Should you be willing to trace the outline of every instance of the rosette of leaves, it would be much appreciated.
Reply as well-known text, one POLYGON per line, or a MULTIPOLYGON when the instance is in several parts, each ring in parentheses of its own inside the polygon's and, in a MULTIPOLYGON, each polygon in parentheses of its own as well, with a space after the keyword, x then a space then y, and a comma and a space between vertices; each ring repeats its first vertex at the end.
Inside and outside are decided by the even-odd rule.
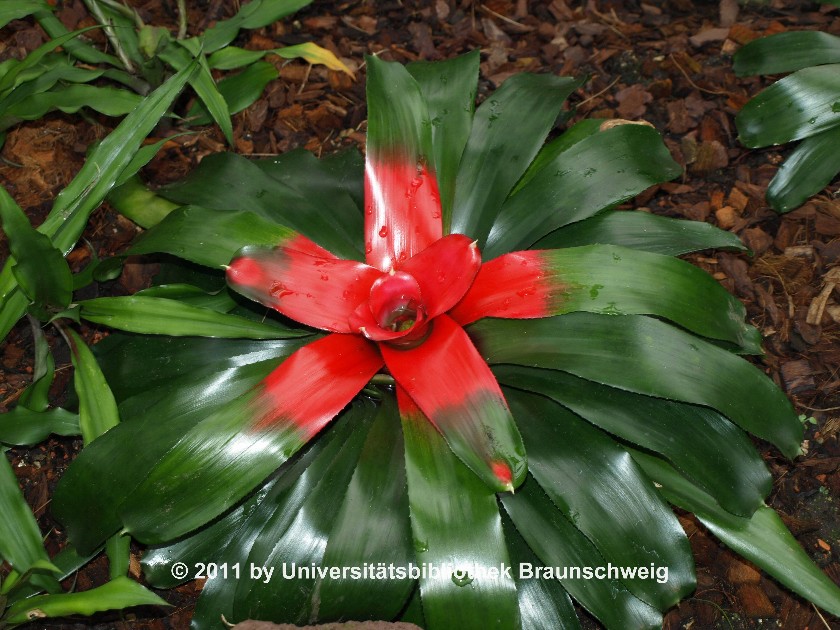
POLYGON ((122 116, 133 110, 145 96, 175 72, 189 66, 195 56, 200 59, 199 69, 190 79, 190 84, 199 100, 185 115, 186 122, 193 124, 217 123, 231 146, 234 140, 230 115, 245 109, 259 98, 267 84, 279 76, 276 67, 263 59, 269 53, 288 59, 300 58, 351 74, 350 70, 331 52, 310 42, 268 50, 247 50, 231 45, 241 30, 261 28, 287 16, 310 4, 312 0, 253 0, 242 5, 234 16, 217 22, 200 34, 187 38, 186 4, 178 1, 179 29, 177 35, 162 27, 144 23, 136 10, 114 0, 84 0, 85 6, 107 36, 113 54, 100 51, 83 38, 90 28, 70 32, 53 12, 54 8, 43 0, 4 0, 0 13, 0 29, 12 20, 33 16, 51 39, 22 60, 10 59, 0 64, 0 132, 24 120, 38 119, 53 109, 73 114, 85 107, 109 116, 122 116), (233 71, 217 81, 211 72, 233 71))
POLYGON ((758 369, 738 355, 760 353, 758 332, 744 322, 744 307, 705 273, 675 256, 704 248, 745 249, 733 235, 702 224, 613 209, 616 205, 680 171, 651 127, 583 120, 546 144, 565 100, 581 82, 549 75, 514 75, 476 107, 478 53, 443 62, 400 65, 369 58, 367 68, 369 120, 366 157, 350 152, 320 160, 301 150, 259 162, 228 154, 208 156, 187 179, 158 192, 180 206, 140 238, 130 253, 170 255, 156 286, 131 296, 79 302, 81 317, 119 330, 98 346, 100 363, 119 404, 122 422, 84 448, 63 478, 50 505, 81 553, 120 532, 152 547, 144 557, 146 576, 155 587, 172 587, 213 562, 192 621, 196 629, 251 618, 300 623, 347 619, 404 619, 429 628, 579 628, 573 600, 610 628, 658 628, 664 612, 695 589, 694 566, 687 540, 668 503, 693 511, 715 536, 830 613, 840 612, 840 593, 804 553, 765 501, 772 479, 746 433, 768 440, 788 457, 797 456, 803 429, 785 395, 758 369), (601 569, 598 580, 555 571, 563 567, 601 569), (603 574, 607 567, 648 568, 648 574, 603 574), (528 566, 544 568, 540 579, 528 579, 528 566), (172 577, 176 561, 189 570, 172 577))
POLYGON ((746 104, 735 118, 741 142, 751 148, 779 145, 795 141, 801 141, 778 170, 767 190, 767 200, 776 211, 782 213, 793 210, 827 186, 840 171, 840 153, 836 150, 840 142, 840 37, 817 31, 796 31, 776 34, 755 40, 742 47, 734 56, 734 70, 740 76, 791 73, 764 90, 746 104))

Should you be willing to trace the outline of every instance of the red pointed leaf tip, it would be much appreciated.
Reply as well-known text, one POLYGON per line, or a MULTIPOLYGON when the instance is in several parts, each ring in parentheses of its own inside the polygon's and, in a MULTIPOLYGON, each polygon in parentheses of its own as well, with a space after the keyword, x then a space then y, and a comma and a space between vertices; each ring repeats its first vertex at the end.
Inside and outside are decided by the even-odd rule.
POLYGON ((356 335, 331 334, 299 349, 263 380, 256 390, 256 396, 252 402, 253 428, 257 430, 296 431, 305 442, 316 434, 349 403, 383 365, 383 360, 375 345, 356 335))
POLYGON ((508 491, 512 493, 514 491, 513 480, 513 475, 509 466, 505 462, 497 461, 491 463, 491 469, 501 485, 508 491))
POLYGON ((448 314, 463 326, 485 317, 492 317, 522 319, 547 317, 553 314, 558 300, 564 291, 564 287, 557 280, 552 271, 545 251, 533 250, 508 253, 483 264, 477 274, 474 281, 464 297, 448 314))
POLYGON ((369 153, 365 171, 365 251, 367 263, 383 271, 391 269, 415 255, 442 237, 441 206, 436 177, 422 161, 413 161, 400 156, 386 157, 382 156, 372 157, 369 153))

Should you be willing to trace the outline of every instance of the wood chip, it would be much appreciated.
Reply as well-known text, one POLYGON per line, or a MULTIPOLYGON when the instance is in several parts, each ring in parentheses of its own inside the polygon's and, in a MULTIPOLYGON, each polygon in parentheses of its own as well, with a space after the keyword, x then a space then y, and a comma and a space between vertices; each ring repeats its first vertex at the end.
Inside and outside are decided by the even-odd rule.
POLYGON ((757 584, 743 584, 737 590, 737 597, 741 604, 746 615, 751 618, 770 617, 776 615, 776 610, 763 590, 757 584))
POLYGON ((814 391, 815 389, 815 382, 813 376, 813 372, 809 362, 803 359, 784 362, 780 368, 782 378, 786 391, 791 394, 797 394, 814 391))

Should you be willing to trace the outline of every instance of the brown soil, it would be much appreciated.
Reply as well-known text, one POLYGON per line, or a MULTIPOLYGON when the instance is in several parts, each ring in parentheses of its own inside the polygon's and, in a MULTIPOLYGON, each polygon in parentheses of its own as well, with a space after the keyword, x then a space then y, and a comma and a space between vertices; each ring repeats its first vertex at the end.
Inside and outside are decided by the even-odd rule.
MULTIPOLYGON (((674 156, 687 167, 682 178, 641 195, 632 205, 659 214, 706 221, 739 234, 755 253, 753 257, 723 253, 698 255, 691 258, 745 302, 750 320, 764 333, 767 355, 756 362, 785 389, 807 422, 807 454, 792 463, 766 444, 758 444, 777 481, 767 503, 778 510, 808 553, 840 584, 840 300, 836 289, 820 311, 818 299, 840 263, 840 204, 833 186, 793 213, 780 217, 767 207, 763 191, 789 148, 747 151, 738 144, 733 119, 738 109, 771 79, 736 79, 731 68, 731 54, 751 38, 783 30, 818 29, 840 35, 840 9, 795 0, 751 3, 741 7, 735 2, 573 0, 419 0, 315 2, 313 6, 272 27, 240 34, 239 46, 264 49, 311 40, 334 51, 356 74, 356 79, 304 63, 274 59, 281 73, 257 103, 234 117, 235 151, 247 155, 272 154, 303 146, 319 154, 365 143, 364 54, 376 53, 389 60, 444 59, 479 47, 482 51, 480 98, 516 71, 547 72, 592 77, 570 100, 576 120, 583 117, 646 119, 659 128, 674 156)), ((698 561, 698 591, 666 616, 666 628, 840 628, 838 621, 818 611, 718 544, 689 516, 681 516, 698 561)), ((106 118, 54 115, 11 129, 0 154, 0 181, 37 224, 45 217, 54 197, 79 169, 88 144, 106 135, 114 123, 106 118)), ((47 510, 51 489, 80 445, 75 440, 54 439, 39 447, 9 451, 28 501, 38 517, 50 554, 59 551, 62 532, 47 510)), ((43 628, 87 627, 156 630, 186 628, 199 587, 190 584, 162 595, 175 606, 166 611, 150 608, 88 620, 45 622, 43 628)), ((155 186, 183 176, 205 155, 227 148, 219 132, 209 127, 197 135, 172 139, 143 174, 155 186)), ((0 407, 10 408, 31 377, 32 339, 27 327, 19 324, 0 349, 0 407)), ((100 257, 122 251, 138 231, 134 225, 106 206, 95 213, 84 235, 100 257)), ((0 58, 21 57, 46 39, 35 23, 22 19, 0 31, 0 58)), ((229 15, 235 2, 187 0, 191 25, 201 25, 229 15)), ((93 289, 104 294, 131 293, 149 282, 148 271, 130 263, 120 279, 93 289)), ((176 29, 175 3, 134 0, 146 22, 176 29)), ((72 29, 91 23, 80 0, 57 1, 59 15, 72 29)), ((107 578, 105 563, 98 560, 77 574, 76 587, 86 589, 107 578)), ((59 368, 55 394, 58 400, 70 372, 68 354, 48 330, 59 368)), ((83 266, 91 256, 82 245, 69 256, 74 269, 83 266)), ((99 332, 83 328, 92 342, 99 332)))

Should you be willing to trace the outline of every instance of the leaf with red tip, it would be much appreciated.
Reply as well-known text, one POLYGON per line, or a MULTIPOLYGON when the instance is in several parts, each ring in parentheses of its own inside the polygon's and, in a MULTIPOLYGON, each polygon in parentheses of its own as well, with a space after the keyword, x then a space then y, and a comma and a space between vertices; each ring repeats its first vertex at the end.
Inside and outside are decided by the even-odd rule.
POLYGON ((417 83, 402 65, 384 62, 374 57, 367 57, 367 93, 369 114, 365 174, 365 251, 368 264, 385 271, 417 254, 442 236, 441 206, 436 177, 430 168, 431 142, 428 109, 417 83))
POLYGON ((407 272, 417 281, 428 318, 433 318, 451 308, 467 293, 481 265, 481 256, 474 241, 463 235, 453 234, 440 239, 421 252, 397 267, 400 271, 407 272))
POLYGON ((374 344, 357 336, 333 334, 320 339, 298 350, 262 381, 257 387, 218 410, 192 428, 161 458, 142 483, 126 498, 121 507, 121 516, 126 529, 139 539, 151 544, 166 542, 187 533, 208 522, 236 503, 296 452, 340 412, 383 364, 374 344))
POLYGON ((506 402, 492 373, 462 328, 445 314, 434 319, 430 336, 416 348, 398 349, 382 344, 380 348, 387 367, 397 382, 443 435, 453 452, 486 483, 498 491, 510 491, 524 479, 527 469, 524 447, 506 402))
POLYGON ((231 262, 227 272, 228 284, 242 295, 270 307, 299 322, 313 327, 339 333, 358 332, 351 328, 349 318, 360 304, 367 301, 372 285, 381 272, 363 263, 306 253, 314 250, 309 244, 319 247, 304 238, 303 249, 296 248, 296 238, 292 243, 273 249, 245 247, 231 262))

